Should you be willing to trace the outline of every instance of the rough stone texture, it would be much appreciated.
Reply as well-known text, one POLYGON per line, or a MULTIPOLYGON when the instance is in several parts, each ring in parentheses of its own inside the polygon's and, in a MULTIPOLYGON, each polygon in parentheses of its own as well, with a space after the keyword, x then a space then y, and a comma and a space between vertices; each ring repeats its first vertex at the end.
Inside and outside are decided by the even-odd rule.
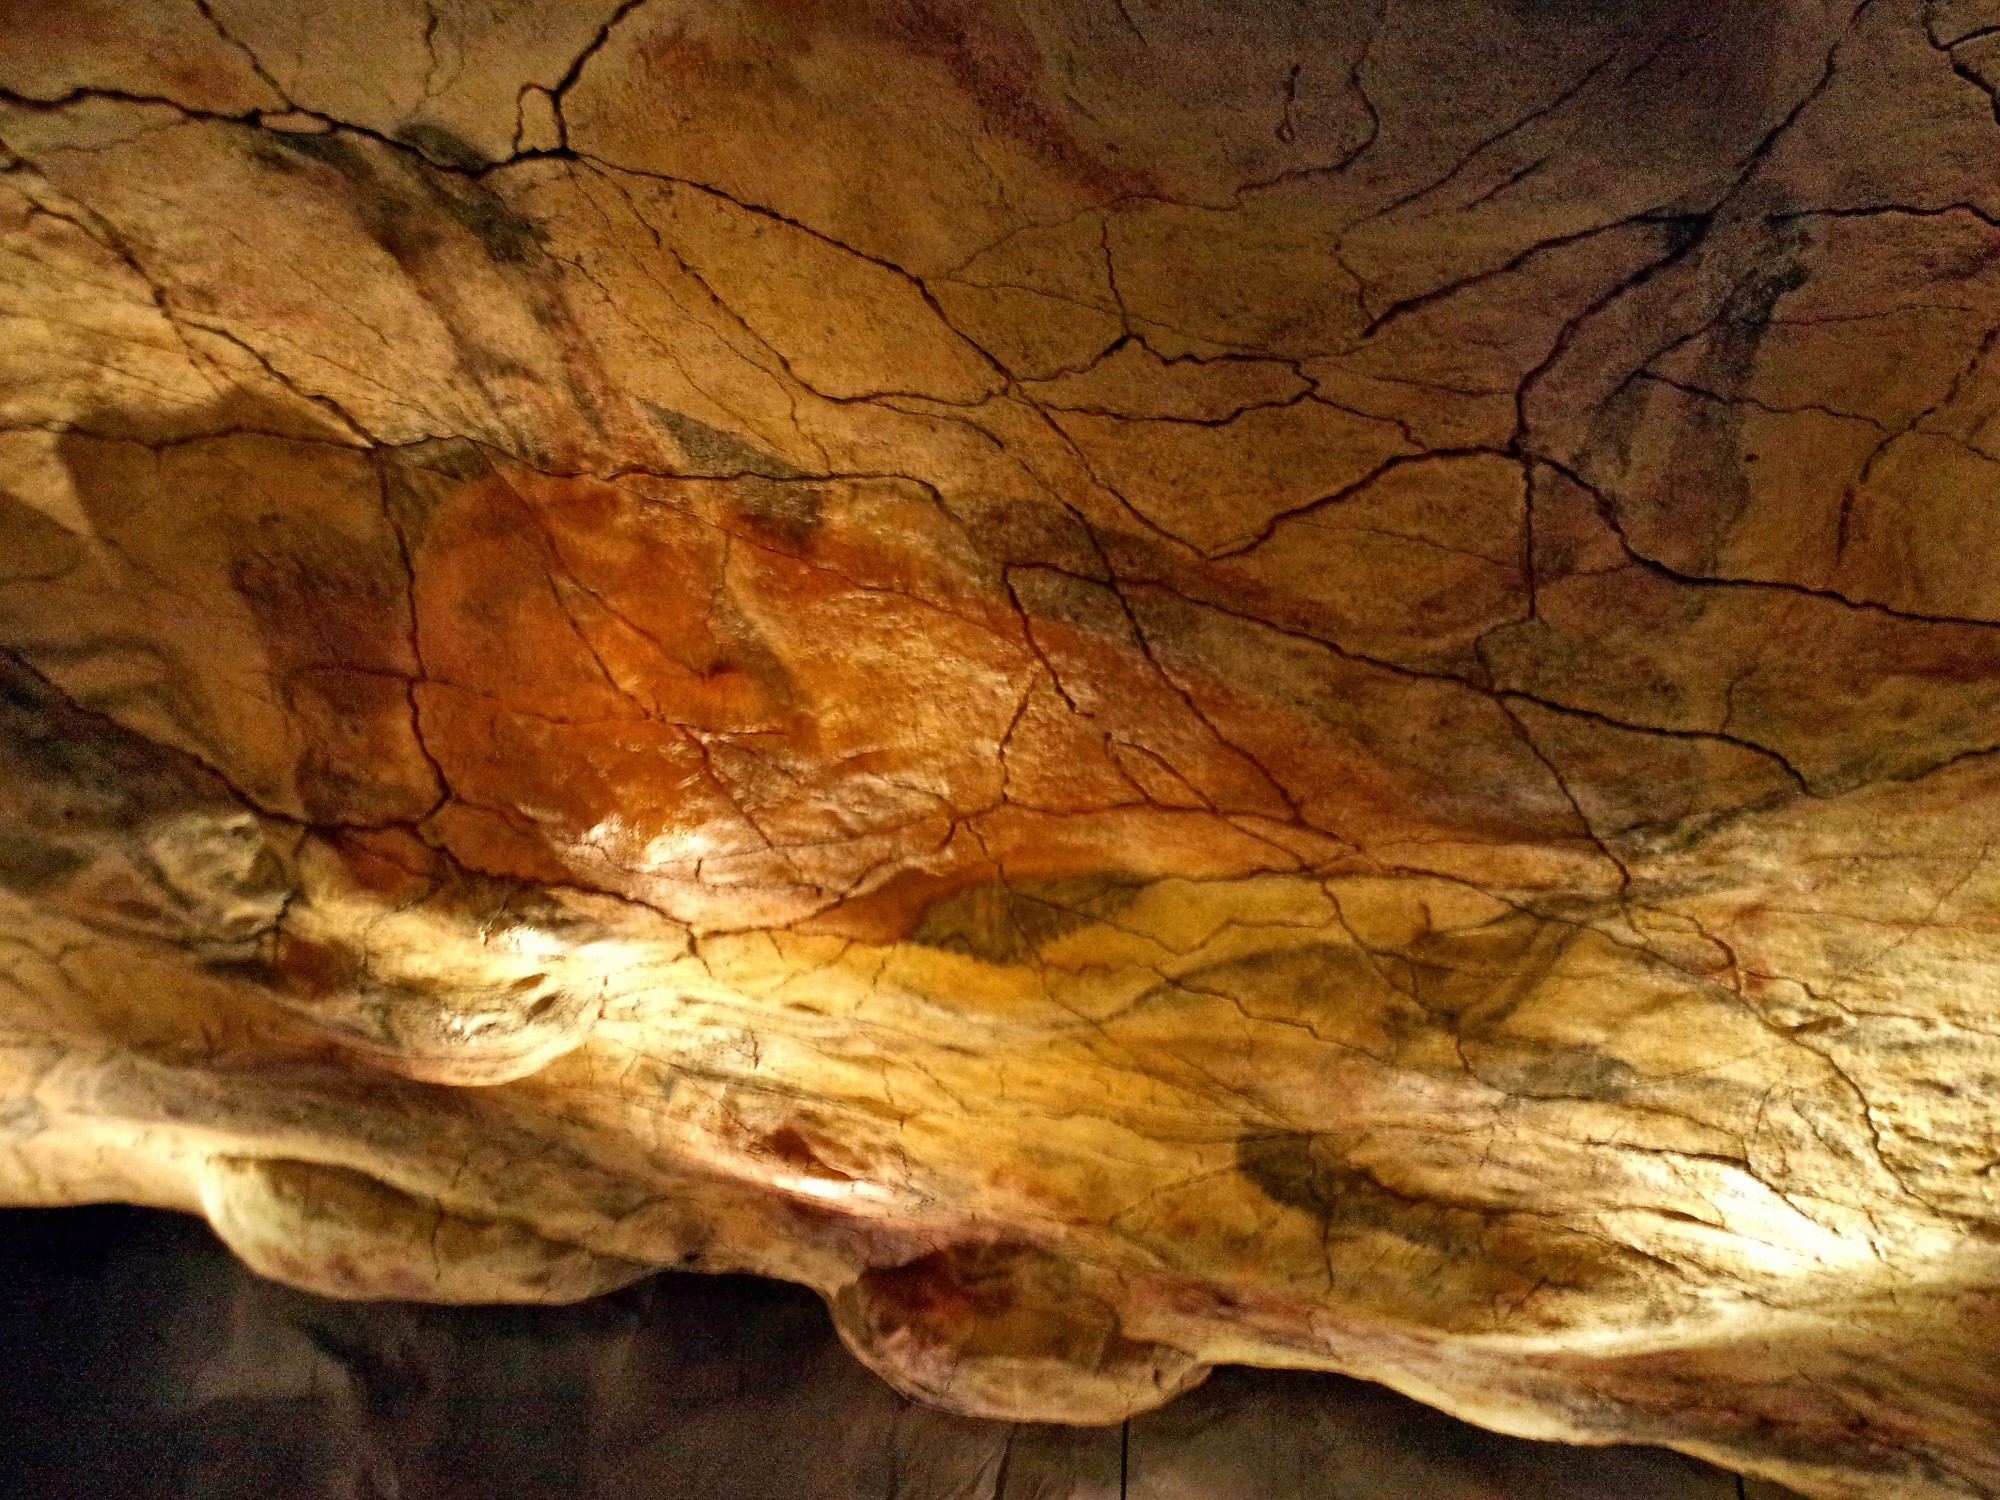
POLYGON ((846 1355, 813 1294, 769 1280, 663 1275, 575 1308, 451 1308, 322 1300, 251 1276, 191 1219, 148 1211, 98 1208, 23 1212, 0 1217, 0 1468, 10 1500, 637 1500, 1746 1500, 1789 1500, 1787 1493, 1655 1448, 1577 1448, 1493 1436, 1375 1387, 1332 1375, 1226 1369, 1185 1400, 1111 1428, 1010 1424, 950 1415, 898 1396, 846 1355))
POLYGON ((758 1271, 818 1289, 854 1351, 904 1390, 968 1414, 1103 1422, 1157 1404, 1220 1361, 1341 1370, 1517 1435, 1666 1444, 1829 1500, 2000 1496, 1999 866, 2000 372, 2000 9, 1982 0, 1414 0, 1242 5, 1221 0, 4 1, 0 31, 0 1199, 33 1205, 115 1198, 200 1211, 255 1269, 340 1296, 569 1301, 665 1266, 758 1271))

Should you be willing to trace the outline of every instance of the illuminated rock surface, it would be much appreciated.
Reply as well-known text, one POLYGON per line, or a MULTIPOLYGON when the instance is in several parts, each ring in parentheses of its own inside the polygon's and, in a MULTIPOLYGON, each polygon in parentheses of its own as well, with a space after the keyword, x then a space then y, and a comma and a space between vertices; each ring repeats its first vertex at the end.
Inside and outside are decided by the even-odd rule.
POLYGON ((1103 1423, 1158 1404, 1225 1361, 1356 1374, 1516 1435, 1663 1444, 1833 1500, 2000 1495, 2000 825, 2000 124, 2000 9, 1972 0, 1230 4, 1001 0, 480 5, 467 0, 6 0, 0 33, 0 1198, 29 1205, 119 1199, 201 1211, 250 1266, 307 1289, 442 1301, 576 1300, 665 1266, 761 1272, 817 1288, 853 1350, 906 1392, 966 1414, 1103 1423))

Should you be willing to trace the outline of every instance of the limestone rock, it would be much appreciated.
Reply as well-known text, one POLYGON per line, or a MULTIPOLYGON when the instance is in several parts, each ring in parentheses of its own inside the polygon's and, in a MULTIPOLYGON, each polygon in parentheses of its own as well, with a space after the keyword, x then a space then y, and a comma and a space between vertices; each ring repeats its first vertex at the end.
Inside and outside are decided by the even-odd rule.
POLYGON ((259 1268, 344 1295, 571 1298, 659 1266, 755 1271, 815 1287, 860 1355, 913 1394, 983 1413, 1098 1421, 1162 1400, 1222 1361, 1345 1371, 1518 1435, 1663 1444, 1826 1497, 2000 1496, 2000 1012, 2000 597, 1993 582, 2000 447, 2000 223, 1992 11, 1960 0, 1439 0, 1238 6, 1218 0, 738 0, 23 3, 0 31, 0 1200, 33 1205, 117 1199, 202 1211, 259 1268))

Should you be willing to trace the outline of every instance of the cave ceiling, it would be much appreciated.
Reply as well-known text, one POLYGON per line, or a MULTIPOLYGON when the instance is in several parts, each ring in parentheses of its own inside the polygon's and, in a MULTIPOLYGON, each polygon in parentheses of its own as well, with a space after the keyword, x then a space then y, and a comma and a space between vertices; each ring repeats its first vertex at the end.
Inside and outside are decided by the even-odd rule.
POLYGON ((336 1296, 571 1301, 666 1267, 754 1271, 814 1287, 855 1353, 907 1394, 975 1415, 1104 1422, 1160 1404, 1222 1362, 1341 1370, 1522 1436, 1664 1444, 1832 1500, 2000 1496, 2000 292, 2000 5, 1987 0, 705 0, 0 0, 0 1202, 131 1201, 198 1211, 255 1270, 336 1296))

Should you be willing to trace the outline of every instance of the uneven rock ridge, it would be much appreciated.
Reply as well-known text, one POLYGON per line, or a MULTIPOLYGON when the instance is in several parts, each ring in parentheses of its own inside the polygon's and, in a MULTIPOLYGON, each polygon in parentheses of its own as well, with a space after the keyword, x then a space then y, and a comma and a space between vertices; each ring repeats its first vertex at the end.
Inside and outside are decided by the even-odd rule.
POLYGON ((2000 1496, 2000 825, 2000 6, 1985 0, 1324 0, 574 0, 4 0, 0 42, 0 1200, 126 1200, 199 1210, 255 1269, 324 1292, 446 1300, 574 1300, 664 1266, 761 1271, 816 1287, 854 1351, 904 1390, 966 1413, 1101 1422, 1160 1403, 1222 1361, 1343 1370, 1518 1435, 1661 1443, 1828 1498, 2000 1496))

